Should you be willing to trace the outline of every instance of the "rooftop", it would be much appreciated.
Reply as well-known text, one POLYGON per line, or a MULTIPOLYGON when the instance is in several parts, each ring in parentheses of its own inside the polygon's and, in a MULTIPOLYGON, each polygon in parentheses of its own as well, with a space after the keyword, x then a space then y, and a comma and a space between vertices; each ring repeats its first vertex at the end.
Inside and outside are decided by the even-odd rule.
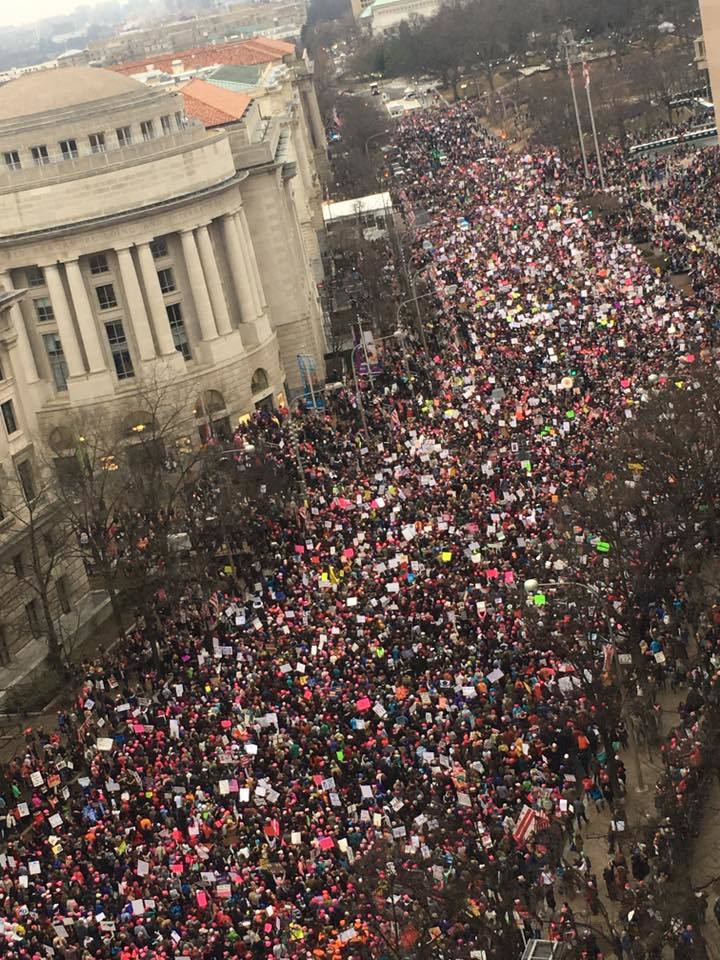
POLYGON ((336 221, 366 214, 387 211, 392 211, 393 205, 390 193, 384 192, 346 200, 333 202, 327 201, 322 204, 324 223, 329 224, 336 221))
POLYGON ((40 71, 26 74, 0 86, 0 121, 34 115, 103 100, 137 93, 140 86, 136 81, 108 70, 84 66, 40 71))
POLYGON ((201 79, 193 79, 179 89, 184 99, 186 114, 201 121, 205 127, 212 127, 238 121, 242 118, 251 102, 251 97, 245 94, 232 91, 205 81, 201 79))
POLYGON ((227 85, 232 89, 232 85, 242 85, 252 87, 258 86, 263 72, 263 64, 246 66, 244 65, 223 65, 213 72, 210 77, 211 81, 217 85, 227 85))
POLYGON ((217 65, 249 66, 281 60, 296 53, 294 45, 285 41, 263 38, 250 39, 193 48, 182 51, 149 55, 145 59, 117 64, 108 69, 130 77, 150 69, 159 70, 172 74, 174 62, 180 61, 184 71, 217 65))

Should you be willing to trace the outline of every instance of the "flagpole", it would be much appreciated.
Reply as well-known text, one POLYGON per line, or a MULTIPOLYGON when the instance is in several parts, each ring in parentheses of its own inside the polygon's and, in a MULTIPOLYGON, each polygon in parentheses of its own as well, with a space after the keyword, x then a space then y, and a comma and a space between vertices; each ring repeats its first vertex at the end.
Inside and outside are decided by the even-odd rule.
POLYGON ((599 147, 593 107, 590 89, 590 75, 587 62, 583 62, 583 67, 584 79, 591 124, 593 138, 599 173, 601 189, 604 193, 605 189, 604 169, 599 147))
POLYGON ((570 60, 569 47, 566 46, 567 65, 570 81, 580 146, 583 164, 585 181, 589 181, 589 172, 584 142, 584 136, 582 128, 577 98, 575 85, 573 68, 570 60))

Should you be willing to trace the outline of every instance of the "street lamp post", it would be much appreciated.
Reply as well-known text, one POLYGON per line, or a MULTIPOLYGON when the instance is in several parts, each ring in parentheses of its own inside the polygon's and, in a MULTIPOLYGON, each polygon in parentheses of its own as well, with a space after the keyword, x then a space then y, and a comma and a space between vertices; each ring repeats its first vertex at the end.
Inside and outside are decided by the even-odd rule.
MULTIPOLYGON (((603 610, 609 641, 615 654, 621 695, 623 694, 625 677, 624 670, 618 654, 613 625, 607 606, 604 602, 599 588, 579 581, 558 581, 546 583, 539 582, 535 579, 527 579, 524 584, 524 590, 529 596, 535 593, 540 589, 549 589, 556 588, 567 589, 578 588, 587 592, 599 603, 603 604, 603 610)), ((645 784, 635 738, 631 736, 631 753, 637 781, 636 792, 642 793, 648 789, 645 784)))
POLYGON ((356 351, 354 347, 351 351, 351 366, 357 401, 361 419, 363 433, 367 442, 369 438, 368 429, 365 411, 364 407, 364 403, 357 376, 357 371, 355 359, 355 355, 356 351))
POLYGON ((574 61, 577 57, 576 50, 576 43, 571 29, 563 31, 559 39, 560 48, 564 51, 571 89, 583 166, 585 181, 589 182, 589 171, 584 141, 584 137, 577 98, 573 66, 574 61))
MULTIPOLYGON (((417 313, 420 336, 425 354, 429 354, 429 348, 427 342, 421 315, 418 305, 419 301, 432 297, 436 295, 434 290, 421 295, 412 297, 402 301, 398 304, 396 319, 397 328, 401 328, 401 323, 400 318, 403 307, 411 303, 415 304, 417 313)), ((445 292, 451 296, 453 296, 457 289, 457 285, 452 284, 445 287, 445 292)), ((414 277, 411 282, 414 291, 414 277)))

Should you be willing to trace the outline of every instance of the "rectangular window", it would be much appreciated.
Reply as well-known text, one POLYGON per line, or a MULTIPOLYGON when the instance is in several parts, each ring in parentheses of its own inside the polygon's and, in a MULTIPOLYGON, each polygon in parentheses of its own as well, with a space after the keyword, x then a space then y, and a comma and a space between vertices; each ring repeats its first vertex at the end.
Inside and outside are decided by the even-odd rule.
POLYGON ((148 141, 154 139, 154 125, 152 120, 148 120, 146 121, 142 121, 140 125, 141 133, 144 141, 148 141))
POLYGON ((38 603, 36 599, 33 599, 24 605, 28 622, 33 637, 39 636, 40 632, 40 620, 38 610, 38 603))
POLYGON ((176 290, 173 272, 171 268, 167 268, 158 271, 158 278, 161 290, 163 294, 167 294, 176 290))
POLYGON ((4 162, 7 167, 12 170, 17 170, 21 169, 21 163, 19 153, 18 151, 9 151, 4 153, 4 162))
POLYGON ((117 128, 116 133, 119 147, 124 147, 132 144, 132 136, 131 129, 128 125, 123 127, 117 128))
POLYGON ((36 493, 32 465, 30 460, 25 460, 17 464, 17 471, 24 498, 28 503, 36 498, 36 493))
POLYGON ((172 132, 172 123, 170 115, 164 115, 160 117, 161 123, 162 132, 165 136, 172 132))
POLYGON ((110 323, 106 324, 106 331, 118 379, 122 380, 134 377, 134 370, 122 323, 118 320, 110 323))
POLYGON ((59 142, 59 146, 63 160, 77 159, 78 155, 77 141, 74 139, 68 139, 59 142))
POLYGON ((44 270, 38 266, 30 266, 25 269, 26 277, 26 281, 29 287, 33 287, 33 288, 45 286, 44 270))
POLYGON ((12 561, 14 572, 17 578, 21 578, 24 574, 24 565, 22 553, 17 553, 12 557, 12 561))
POLYGON ((105 310, 112 309, 117 307, 117 300, 114 292, 114 288, 112 284, 107 284, 96 287, 95 290, 99 305, 101 310, 105 310))
POLYGON ((1 404, 0 403, 0 408, 7 433, 11 435, 18 432, 18 428, 14 409, 13 400, 8 400, 1 404))
POLYGON ((109 270, 106 256, 103 254, 98 254, 90 257, 89 259, 90 271, 92 275, 99 275, 105 273, 109 270))
POLYGON ((177 111, 175 114, 175 122, 178 129, 183 129, 186 124, 186 120, 185 116, 182 111, 177 111))
POLYGON ((183 358, 187 361, 191 360, 192 356, 182 315, 181 307, 179 303, 166 305, 166 310, 176 350, 182 354, 183 358))
POLYGON ((63 613, 68 614, 71 610, 71 606, 67 581, 66 576, 61 576, 56 579, 56 589, 60 606, 63 613))
POLYGON ((161 259, 168 256, 167 238, 163 236, 164 237, 158 237, 153 239, 150 244, 150 248, 154 259, 161 259))
POLYGON ((53 333, 43 335, 43 339, 55 385, 57 391, 67 391, 67 386, 68 370, 61 342, 59 336, 53 333))
POLYGON ((54 550, 55 542, 54 536, 50 530, 44 531, 42 536, 45 547, 46 552, 49 557, 52 556, 54 550))
POLYGON ((8 642, 7 630, 5 624, 0 624, 0 665, 6 666, 10 663, 11 657, 8 642))
POLYGON ((88 138, 92 153, 104 153, 106 148, 105 140, 105 136, 103 132, 90 134, 88 138))
POLYGON ((37 318, 39 322, 47 322, 52 321, 55 319, 52 305, 50 299, 46 297, 42 297, 33 299, 33 303, 37 318))
POLYGON ((49 163, 49 155, 46 145, 38 145, 31 148, 31 155, 35 164, 38 165, 45 165, 49 163))

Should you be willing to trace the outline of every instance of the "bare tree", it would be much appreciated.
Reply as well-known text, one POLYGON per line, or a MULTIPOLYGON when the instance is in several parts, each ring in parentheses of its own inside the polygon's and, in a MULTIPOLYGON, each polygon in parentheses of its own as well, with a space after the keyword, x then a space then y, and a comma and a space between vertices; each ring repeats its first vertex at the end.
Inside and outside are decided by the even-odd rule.
POLYGON ((58 626, 57 619, 61 611, 57 602, 58 580, 73 556, 74 537, 72 529, 66 522, 57 497, 54 479, 47 471, 40 470, 31 458, 23 460, 12 473, 6 468, 3 479, 4 500, 2 506, 3 514, 12 521, 3 529, 2 544, 17 544, 17 549, 1 567, 7 582, 14 582, 20 594, 31 597, 33 618, 39 609, 38 622, 32 627, 45 637, 48 649, 48 659, 53 669, 62 675, 66 668, 66 659, 58 626))
POLYGON ((139 391, 136 412, 119 419, 94 417, 91 421, 81 415, 48 436, 46 459, 53 464, 58 474, 57 494, 65 519, 90 570, 108 593, 117 627, 123 630, 128 602, 137 608, 146 608, 159 588, 167 589, 180 578, 180 552, 173 536, 181 532, 187 516, 187 495, 207 456, 207 447, 191 443, 190 431, 194 424, 194 412, 175 384, 157 379, 146 382, 139 391))

